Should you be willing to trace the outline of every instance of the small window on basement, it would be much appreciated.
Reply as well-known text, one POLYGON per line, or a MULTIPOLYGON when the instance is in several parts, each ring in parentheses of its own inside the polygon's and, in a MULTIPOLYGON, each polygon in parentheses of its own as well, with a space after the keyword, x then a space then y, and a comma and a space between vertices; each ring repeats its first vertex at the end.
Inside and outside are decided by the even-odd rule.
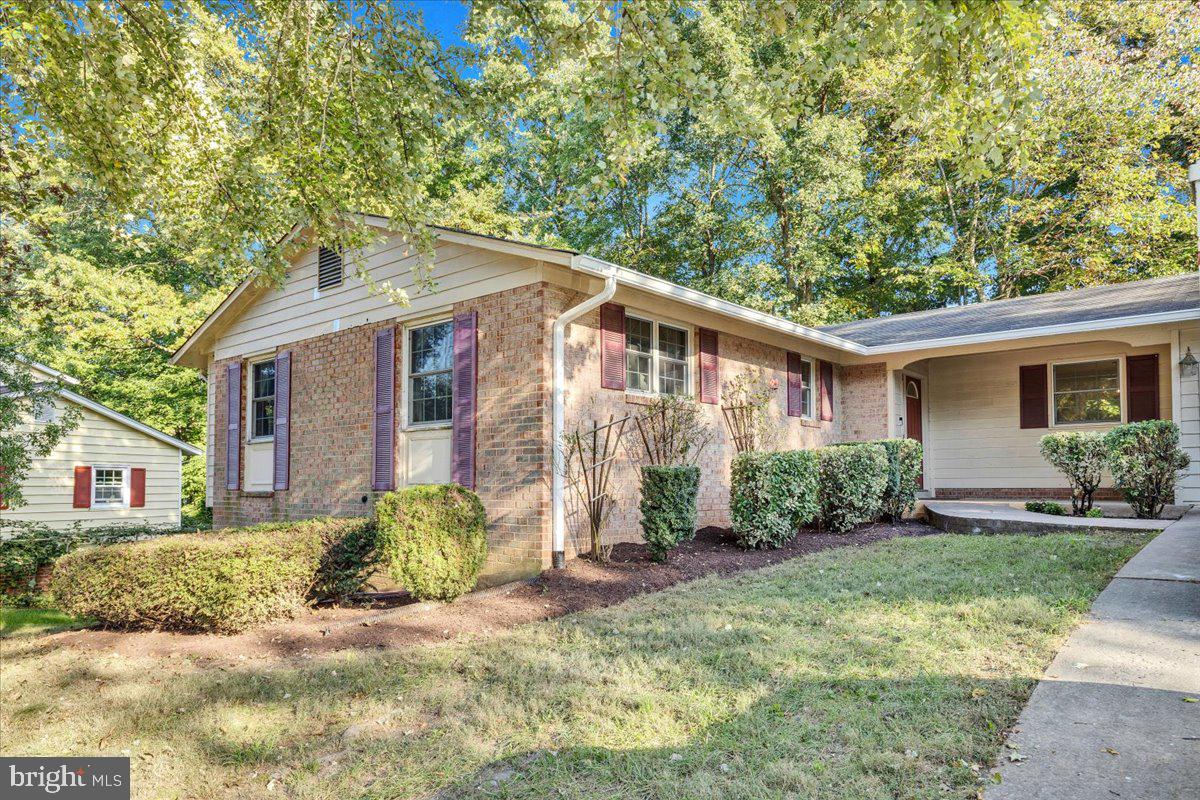
POLYGON ((340 286, 343 281, 343 259, 340 251, 323 247, 319 247, 317 288, 322 291, 340 286))

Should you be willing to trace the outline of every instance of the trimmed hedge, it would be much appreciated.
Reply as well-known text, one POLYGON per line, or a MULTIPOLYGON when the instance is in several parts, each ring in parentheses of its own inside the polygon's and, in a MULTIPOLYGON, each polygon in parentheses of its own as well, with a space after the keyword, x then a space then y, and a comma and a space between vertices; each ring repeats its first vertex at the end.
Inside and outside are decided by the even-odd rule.
POLYGON ((290 615, 303 606, 322 560, 324 520, 312 520, 284 525, 270 525, 212 533, 169 536, 123 544, 83 547, 60 558, 55 567, 50 587, 57 606, 73 616, 90 617, 112 627, 235 633, 251 626, 290 615))
POLYGON ((1108 465, 1116 483, 1139 518, 1159 518, 1164 506, 1173 495, 1178 472, 1190 464, 1189 456, 1179 448, 1179 427, 1172 422, 1164 420, 1152 420, 1123 425, 1112 429, 1104 436, 1108 452, 1108 465))
POLYGON ((880 439, 876 443, 883 447, 888 461, 888 471, 887 480, 880 506, 881 512, 889 521, 894 522, 901 520, 905 514, 915 507, 919 481, 923 466, 923 448, 920 442, 907 438, 880 439))
POLYGON ((380 556, 391 577, 419 600, 452 600, 471 590, 475 585, 487 555, 484 507, 475 493, 457 484, 416 486, 384 495, 375 504, 375 518, 380 556))
POLYGON ((821 517, 824 526, 834 533, 844 533, 864 522, 870 521, 879 515, 888 481, 889 465, 887 453, 883 445, 871 442, 842 444, 818 449, 821 517))
POLYGON ((640 507, 643 536, 655 561, 664 561, 668 552, 680 542, 694 537, 697 517, 696 505, 699 483, 699 467, 693 466, 642 466, 641 471, 641 496, 640 507))
POLYGON ((1057 516, 1065 516, 1067 512, 1062 504, 1052 501, 1035 501, 1027 501, 1024 505, 1026 511, 1034 513, 1039 513, 1057 516))
POLYGON ((731 514, 734 534, 739 545, 746 548, 777 548, 793 538, 800 527, 817 517, 820 509, 818 497, 818 456, 814 451, 799 450, 780 452, 750 452, 737 455, 732 463, 731 514))
POLYGON ((1039 440, 1040 453, 1047 462, 1066 477, 1071 491, 1073 515, 1083 515, 1092 509, 1094 493, 1101 483, 1103 468, 1107 459, 1107 448, 1103 434, 1096 432, 1063 431, 1045 435, 1039 440))

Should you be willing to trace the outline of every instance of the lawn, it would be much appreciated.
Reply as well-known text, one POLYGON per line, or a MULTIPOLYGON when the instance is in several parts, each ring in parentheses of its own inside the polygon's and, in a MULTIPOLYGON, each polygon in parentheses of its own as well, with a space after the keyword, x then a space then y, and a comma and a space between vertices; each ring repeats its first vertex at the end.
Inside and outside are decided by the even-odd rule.
POLYGON ((84 623, 69 615, 54 609, 22 608, 8 608, 0 607, 0 636, 35 635, 65 628, 78 627, 84 623))
POLYGON ((392 651, 357 651, 317 660, 263 661, 219 668, 182 658, 136 659, 40 646, 24 638, 6 641, 2 703, 5 753, 132 754, 134 796, 349 798, 469 797, 654 798, 973 798, 1036 679, 1101 587, 1149 537, 1125 535, 941 536, 896 539, 866 547, 828 551, 736 577, 703 579, 615 606, 471 640, 392 651))

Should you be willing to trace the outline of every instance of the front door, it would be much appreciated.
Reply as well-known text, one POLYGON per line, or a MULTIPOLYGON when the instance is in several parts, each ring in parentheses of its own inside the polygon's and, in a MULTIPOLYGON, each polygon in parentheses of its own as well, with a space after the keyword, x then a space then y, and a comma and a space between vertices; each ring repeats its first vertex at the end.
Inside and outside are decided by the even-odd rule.
MULTIPOLYGON (((905 381, 906 415, 906 429, 907 437, 923 443, 922 414, 922 384, 919 379, 906 376, 905 381)), ((923 489, 923 470, 918 479, 918 485, 923 489)))

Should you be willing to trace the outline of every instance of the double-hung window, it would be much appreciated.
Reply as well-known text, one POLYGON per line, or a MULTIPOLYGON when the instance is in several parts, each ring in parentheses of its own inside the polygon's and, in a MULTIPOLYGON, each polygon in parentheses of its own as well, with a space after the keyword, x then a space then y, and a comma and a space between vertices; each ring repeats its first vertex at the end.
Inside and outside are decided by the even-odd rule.
POLYGON ((408 378, 409 398, 409 424, 414 425, 446 424, 452 420, 453 322, 445 321, 409 329, 409 374, 408 378))
POLYGON ((626 389, 635 392, 680 395, 688 395, 688 333, 686 329, 626 315, 626 389))
POLYGON ((129 469, 122 467, 94 467, 93 472, 91 507, 122 508, 129 506, 129 469))
POLYGON ((802 357, 800 364, 801 390, 801 414, 803 418, 814 419, 813 404, 813 365, 811 360, 802 357))
POLYGON ((1053 412, 1055 425, 1064 425, 1102 423, 1119 423, 1122 419, 1121 379, 1120 360, 1115 358, 1092 361, 1063 363, 1052 365, 1053 383, 1053 412))
POLYGON ((252 364, 251 398, 250 413, 252 439, 270 439, 274 434, 275 374, 275 360, 266 361, 252 364))

